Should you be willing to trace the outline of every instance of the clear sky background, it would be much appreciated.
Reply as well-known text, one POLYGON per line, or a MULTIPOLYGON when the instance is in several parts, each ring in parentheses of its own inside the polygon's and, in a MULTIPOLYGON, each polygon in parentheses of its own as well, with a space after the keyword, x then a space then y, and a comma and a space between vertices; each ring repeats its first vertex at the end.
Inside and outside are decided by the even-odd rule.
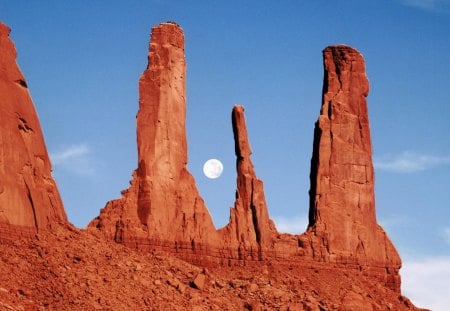
POLYGON ((365 57, 371 88, 368 100, 376 175, 376 204, 378 220, 386 230, 403 258, 403 290, 417 305, 444 311, 450 304, 447 291, 450 284, 450 142, 450 0, 244 1, 26 1, 0 0, 0 20, 12 28, 12 36, 19 54, 18 62, 27 80, 43 129, 48 149, 52 157, 54 172, 70 221, 83 228, 109 200, 120 196, 120 191, 126 188, 137 163, 135 132, 135 118, 138 108, 138 79, 146 67, 150 28, 158 23, 170 20, 179 23, 184 30, 186 39, 189 165, 217 227, 225 225, 234 200, 235 184, 235 161, 230 109, 235 104, 244 104, 256 173, 264 182, 269 212, 281 232, 302 233, 307 224, 309 177, 314 125, 320 110, 323 72, 321 51, 328 45, 344 43, 357 48, 365 57), (220 179, 210 180, 202 174, 202 165, 208 158, 219 158, 226 168, 220 179))

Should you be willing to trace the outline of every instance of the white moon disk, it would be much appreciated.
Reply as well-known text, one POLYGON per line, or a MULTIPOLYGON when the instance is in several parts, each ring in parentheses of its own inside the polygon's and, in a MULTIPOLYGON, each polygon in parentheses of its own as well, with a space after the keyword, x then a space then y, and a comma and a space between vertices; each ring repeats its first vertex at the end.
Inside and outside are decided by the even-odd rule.
POLYGON ((219 178, 223 171, 223 165, 219 160, 215 159, 209 159, 204 163, 203 170, 205 176, 211 179, 214 179, 219 178))

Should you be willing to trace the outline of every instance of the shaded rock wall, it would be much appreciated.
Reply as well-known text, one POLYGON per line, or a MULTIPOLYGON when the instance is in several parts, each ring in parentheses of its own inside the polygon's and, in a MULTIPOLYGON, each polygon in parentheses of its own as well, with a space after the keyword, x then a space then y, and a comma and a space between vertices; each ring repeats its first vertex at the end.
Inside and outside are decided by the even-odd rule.
POLYGON ((9 37, 10 29, 0 22, 0 238, 34 234, 39 230, 49 228, 53 222, 67 222, 65 211, 56 185, 51 175, 51 166, 37 114, 31 99, 25 79, 16 63, 16 50, 13 43, 9 37))

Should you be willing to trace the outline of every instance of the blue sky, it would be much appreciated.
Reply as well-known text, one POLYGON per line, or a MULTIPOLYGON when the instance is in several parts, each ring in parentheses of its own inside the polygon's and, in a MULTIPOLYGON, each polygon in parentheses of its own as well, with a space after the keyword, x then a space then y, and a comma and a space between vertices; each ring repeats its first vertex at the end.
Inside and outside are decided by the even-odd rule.
POLYGON ((48 149, 52 156, 54 171, 70 221, 83 228, 109 200, 120 196, 120 190, 127 188, 136 164, 135 117, 138 107, 138 79, 146 66, 150 28, 160 22, 174 20, 183 27, 186 36, 189 166, 218 228, 227 222, 235 191, 235 160, 230 111, 234 104, 244 104, 256 173, 264 182, 269 211, 280 229, 299 234, 305 230, 308 205, 309 175, 314 123, 320 111, 323 72, 321 51, 328 45, 343 43, 356 47, 365 57, 371 88, 368 99, 376 174, 376 205, 378 218, 400 252, 404 262, 402 271, 404 292, 418 304, 439 310, 450 304, 450 298, 443 292, 450 282, 450 121, 449 83, 450 72, 450 0, 246 1, 12 1, 0 0, 0 20, 12 28, 12 37, 19 53, 18 62, 26 78, 41 121, 48 149), (220 179, 208 180, 202 173, 202 165, 208 158, 219 158, 226 168, 220 179))

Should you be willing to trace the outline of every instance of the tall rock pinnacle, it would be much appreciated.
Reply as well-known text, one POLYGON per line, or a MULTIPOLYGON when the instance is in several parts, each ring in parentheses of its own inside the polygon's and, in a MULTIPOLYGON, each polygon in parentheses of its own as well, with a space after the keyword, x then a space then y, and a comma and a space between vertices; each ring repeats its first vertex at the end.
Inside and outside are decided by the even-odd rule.
POLYGON ((0 235, 4 237, 34 233, 39 230, 49 228, 52 222, 68 222, 58 190, 51 174, 51 166, 37 114, 30 96, 25 79, 16 63, 16 50, 13 43, 9 38, 10 28, 0 23, 0 142, 0 235))
POLYGON ((277 233, 274 224, 269 218, 264 192, 263 182, 256 177, 251 159, 251 148, 249 143, 246 124, 244 114, 244 107, 240 106, 234 106, 232 114, 232 121, 235 144, 237 175, 237 184, 236 199, 234 205, 230 212, 230 221, 228 225, 220 230, 224 241, 228 249, 239 252, 234 258, 245 259, 249 257, 253 259, 262 259, 264 252, 273 248, 273 238, 277 233))
POLYGON ((171 23, 164 23, 152 29, 152 37, 149 56, 149 64, 140 79, 139 88, 140 99, 137 120, 138 162, 137 177, 139 181, 138 202, 138 215, 142 223, 148 226, 149 232, 157 234, 164 240, 168 239, 193 240, 198 241, 206 237, 206 231, 215 230, 210 216, 199 194, 192 176, 187 170, 186 114, 185 77, 186 68, 184 52, 184 37, 182 29, 178 25, 171 23))
POLYGON ((207 244, 204 240, 214 238, 215 229, 208 211, 198 192, 194 179, 187 169, 187 148, 185 122, 186 116, 184 40, 183 30, 175 23, 162 23, 152 29, 148 66, 140 78, 139 87, 139 109, 137 119, 138 168, 134 174, 130 189, 124 191, 121 199, 109 202, 101 215, 90 225, 106 229, 116 240, 132 243, 137 237, 136 244, 165 243, 169 243, 171 247, 184 248, 207 244))
POLYGON ((375 212, 374 187, 374 171, 372 161, 372 150, 366 98, 369 91, 369 84, 366 76, 364 60, 360 53, 351 47, 340 45, 326 48, 323 52, 324 62, 324 82, 321 112, 315 128, 311 169, 310 210, 308 231, 317 239, 320 246, 314 249, 314 257, 332 261, 346 259, 382 267, 400 268, 401 263, 398 253, 382 228, 377 224, 375 212))

